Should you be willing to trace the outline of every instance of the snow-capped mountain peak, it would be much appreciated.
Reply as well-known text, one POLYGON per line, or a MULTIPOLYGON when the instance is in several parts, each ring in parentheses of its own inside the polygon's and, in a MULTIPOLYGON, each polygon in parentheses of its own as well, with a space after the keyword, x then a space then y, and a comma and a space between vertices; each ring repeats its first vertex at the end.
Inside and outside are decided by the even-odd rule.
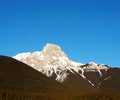
POLYGON ((74 69, 77 73, 78 71, 77 65, 78 66, 82 65, 81 64, 76 62, 74 62, 68 58, 66 54, 63 52, 59 46, 52 44, 46 44, 46 46, 44 47, 42 51, 38 51, 31 53, 30 52, 18 54, 17 55, 12 58, 14 58, 27 64, 31 66, 37 70, 45 74, 50 77, 51 76, 54 74, 56 75, 56 80, 60 81, 60 82, 64 81, 68 74, 67 71, 68 70, 74 69))
POLYGON ((14 58, 18 60, 27 64, 37 70, 41 72, 49 77, 53 77, 51 76, 55 75, 55 80, 60 81, 58 82, 62 82, 66 80, 70 73, 70 72, 74 74, 76 73, 81 76, 86 80, 93 86, 94 86, 92 82, 91 84, 91 81, 86 78, 85 73, 89 71, 95 72, 96 70, 100 75, 101 78, 102 74, 101 70, 103 69, 107 69, 106 70, 109 68, 104 65, 98 64, 97 64, 93 62, 91 62, 87 64, 83 64, 76 62, 73 61, 68 58, 67 56, 62 50, 59 46, 53 44, 49 44, 49 42, 43 49, 42 51, 36 51, 32 53, 30 52, 23 53, 17 54, 17 55, 12 58, 14 58))

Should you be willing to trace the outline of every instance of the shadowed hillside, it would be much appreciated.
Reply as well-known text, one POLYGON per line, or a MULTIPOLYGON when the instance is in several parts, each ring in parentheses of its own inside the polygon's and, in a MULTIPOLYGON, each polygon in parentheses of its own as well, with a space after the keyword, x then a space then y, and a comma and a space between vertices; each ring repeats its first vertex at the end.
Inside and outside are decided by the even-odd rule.
POLYGON ((46 76, 37 71, 25 64, 14 59, 8 57, 2 56, 0 56, 0 89, 4 89, 5 91, 5 89, 16 90, 25 90, 29 91, 27 90, 42 91, 51 92, 55 91, 55 92, 59 90, 60 92, 63 89, 65 89, 65 87, 61 85, 61 84, 50 79, 46 76))
POLYGON ((98 82, 99 83, 101 83, 99 89, 99 91, 103 92, 107 93, 105 92, 110 93, 119 93, 120 95, 120 68, 112 68, 108 70, 106 74, 102 77, 101 78, 98 82))
MULTIPOLYGON (((120 97, 119 92, 114 94, 112 93, 99 93, 94 91, 95 89, 89 84, 78 75, 76 74, 70 74, 66 82, 62 83, 62 84, 57 82, 52 79, 51 79, 34 69, 27 65, 12 58, 3 56, 0 56, 0 100, 120 100, 120 97)), ((102 86, 105 87, 106 87, 105 90, 101 87, 101 92, 102 90, 105 92, 107 88, 106 85, 106 84, 108 84, 103 82, 102 86)), ((117 78, 114 73, 118 70, 114 69, 114 72, 112 76, 113 78, 117 78)), ((106 75, 109 75, 111 72, 111 70, 110 69, 106 75)), ((112 81, 111 79, 110 83, 112 81)), ((119 75, 119 70, 118 73, 119 75)), ((102 78, 101 79, 102 81, 102 78)), ((113 85, 114 87, 114 84, 113 85)))

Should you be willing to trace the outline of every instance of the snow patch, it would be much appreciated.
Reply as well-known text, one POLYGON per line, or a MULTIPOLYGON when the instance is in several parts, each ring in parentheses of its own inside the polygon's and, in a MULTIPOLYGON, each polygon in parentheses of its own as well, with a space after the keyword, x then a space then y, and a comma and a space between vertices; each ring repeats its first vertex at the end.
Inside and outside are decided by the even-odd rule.
POLYGON ((88 81, 93 87, 94 85, 89 79, 88 81))
POLYGON ((14 58, 18 60, 24 59, 28 58, 31 54, 31 52, 25 52, 27 53, 23 53, 17 54, 17 55, 12 58, 14 58))
POLYGON ((102 81, 105 81, 111 78, 111 76, 109 76, 102 81))

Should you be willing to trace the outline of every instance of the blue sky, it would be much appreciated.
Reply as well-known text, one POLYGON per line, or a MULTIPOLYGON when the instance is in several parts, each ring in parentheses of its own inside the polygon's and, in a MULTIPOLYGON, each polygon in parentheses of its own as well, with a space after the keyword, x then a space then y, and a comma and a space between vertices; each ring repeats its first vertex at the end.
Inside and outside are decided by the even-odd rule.
POLYGON ((52 43, 61 46, 62 50, 68 55, 70 59, 84 63, 88 62, 93 61, 97 63, 103 63, 112 66, 116 67, 120 67, 120 58, 119 60, 120 54, 120 0, 1 0, 0 3, 0 55, 12 56, 18 53, 30 51, 31 52, 41 50, 46 43, 52 43))

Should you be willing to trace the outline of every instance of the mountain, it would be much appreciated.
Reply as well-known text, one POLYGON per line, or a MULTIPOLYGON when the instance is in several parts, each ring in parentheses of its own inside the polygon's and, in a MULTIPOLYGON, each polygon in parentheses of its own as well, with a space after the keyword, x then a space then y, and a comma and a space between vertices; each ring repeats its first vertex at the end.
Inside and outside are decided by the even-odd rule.
POLYGON ((77 63, 72 61, 68 59, 67 55, 65 55, 65 54, 61 49, 59 46, 51 44, 47 44, 43 49, 43 50, 39 52, 40 51, 38 51, 31 53, 30 52, 24 53, 19 54, 13 57, 14 58, 29 65, 30 66, 31 66, 35 69, 50 77, 51 76, 54 74, 56 75, 55 81, 56 80, 60 82, 64 81, 66 78, 68 74, 67 71, 68 69, 71 73, 72 71, 72 69, 76 71, 78 71, 78 67, 76 67, 80 65, 80 63, 77 63))
POLYGON ((20 53, 12 58, 4 56, 0 56, 0 100, 119 100, 120 96, 120 69, 118 68, 114 68, 107 65, 101 64, 97 64, 93 62, 90 62, 86 64, 83 64, 70 60, 67 56, 61 49, 59 46, 52 44, 47 44, 43 49, 42 51, 38 51, 31 53, 30 52, 24 53, 20 53))
POLYGON ((0 91, 3 90, 25 91, 48 92, 48 93, 51 92, 55 92, 60 91, 64 92, 68 89, 66 87, 59 83, 52 80, 45 75, 38 71, 32 68, 27 65, 12 58, 3 56, 0 56, 0 91))
POLYGON ((93 62, 87 63, 88 64, 83 64, 70 60, 67 56, 61 49, 59 46, 52 44, 46 44, 42 51, 37 51, 32 53, 30 52, 24 53, 20 53, 13 57, 14 58, 28 65, 42 73, 54 80, 55 80, 69 87, 79 91, 85 92, 89 92, 93 91, 93 92, 97 91, 101 92, 103 91, 112 92, 116 91, 120 93, 120 88, 118 89, 120 82, 120 70, 119 68, 117 69, 111 67, 103 64, 97 64, 93 62))
POLYGON ((94 91, 94 89, 89 83, 89 81, 86 81, 84 75, 79 73, 80 71, 84 71, 80 68, 82 67, 77 67, 83 64, 75 62, 71 60, 67 57, 67 56, 61 49, 59 46, 51 44, 47 44, 43 49, 42 51, 38 52, 39 51, 31 53, 30 52, 24 53, 19 54, 13 57, 14 58, 18 60, 27 64, 33 68, 39 71, 52 79, 57 81, 74 89, 79 90, 83 92, 89 92, 94 91), (78 83, 78 85, 74 85, 77 83, 78 83), (80 85, 81 84, 83 85, 80 85))

